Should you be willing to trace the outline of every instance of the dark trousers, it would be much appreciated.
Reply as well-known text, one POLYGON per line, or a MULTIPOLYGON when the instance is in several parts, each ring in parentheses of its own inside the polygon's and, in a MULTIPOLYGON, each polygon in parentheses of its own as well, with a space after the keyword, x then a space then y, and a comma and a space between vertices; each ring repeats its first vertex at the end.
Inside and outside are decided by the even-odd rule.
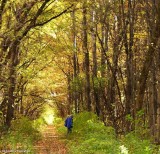
POLYGON ((72 132, 72 128, 67 128, 67 134, 71 133, 72 132))

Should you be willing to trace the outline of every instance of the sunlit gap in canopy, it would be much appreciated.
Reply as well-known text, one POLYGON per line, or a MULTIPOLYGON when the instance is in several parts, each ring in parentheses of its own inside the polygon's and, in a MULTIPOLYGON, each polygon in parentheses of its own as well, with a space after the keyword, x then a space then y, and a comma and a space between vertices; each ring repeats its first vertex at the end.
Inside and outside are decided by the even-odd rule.
POLYGON ((54 109, 47 105, 46 107, 45 105, 45 110, 43 114, 43 117, 47 124, 49 125, 53 125, 54 119, 55 118, 54 113, 54 109))

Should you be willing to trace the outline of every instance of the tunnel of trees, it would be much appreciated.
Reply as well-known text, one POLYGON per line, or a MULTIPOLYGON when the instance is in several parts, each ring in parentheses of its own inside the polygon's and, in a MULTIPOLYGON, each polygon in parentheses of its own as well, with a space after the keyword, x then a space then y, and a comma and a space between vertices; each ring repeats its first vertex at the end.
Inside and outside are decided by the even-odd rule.
POLYGON ((105 125, 114 127, 117 133, 121 133, 130 132, 140 125, 149 128, 151 136, 153 136, 156 142, 160 142, 160 0, 58 0, 0 0, 0 113, 1 123, 10 127, 11 121, 23 115, 35 120, 39 116, 43 109, 43 105, 48 104, 52 107, 56 107, 60 116, 64 117, 68 114, 86 111, 94 112, 105 125))

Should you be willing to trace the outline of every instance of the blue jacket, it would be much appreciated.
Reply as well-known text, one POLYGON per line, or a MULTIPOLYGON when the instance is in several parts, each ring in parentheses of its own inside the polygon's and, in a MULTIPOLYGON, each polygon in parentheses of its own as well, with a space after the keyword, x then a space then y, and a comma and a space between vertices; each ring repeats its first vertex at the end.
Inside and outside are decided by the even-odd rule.
POLYGON ((74 127, 73 126, 73 119, 70 115, 70 117, 67 117, 65 121, 65 127, 70 128, 74 127))

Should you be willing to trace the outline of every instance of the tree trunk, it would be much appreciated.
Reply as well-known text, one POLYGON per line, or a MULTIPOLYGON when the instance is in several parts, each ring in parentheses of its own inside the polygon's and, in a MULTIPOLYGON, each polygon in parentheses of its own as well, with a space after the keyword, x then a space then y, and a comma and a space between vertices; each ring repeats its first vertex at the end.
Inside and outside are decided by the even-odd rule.
POLYGON ((8 93, 7 106, 6 123, 7 126, 10 127, 12 119, 14 118, 14 109, 15 95, 16 79, 16 67, 18 63, 19 59, 18 61, 19 46, 18 48, 19 44, 16 40, 12 45, 9 52, 10 52, 10 56, 8 60, 9 62, 8 67, 9 71, 8 88, 8 93))
MULTIPOLYGON (((128 0, 128 6, 129 6, 128 10, 128 14, 129 36, 127 36, 127 24, 124 17, 124 7, 122 3, 123 24, 124 30, 125 31, 124 36, 124 43, 126 55, 126 63, 127 75, 126 92, 126 115, 130 115, 131 117, 131 108, 133 105, 133 78, 134 74, 133 69, 133 53, 132 46, 133 48, 134 30, 134 12, 135 2, 130 0, 128 0)), ((126 126, 127 131, 130 131, 131 127, 130 128, 131 124, 128 120, 126 126)))
MULTIPOLYGON (((149 13, 149 7, 148 9, 146 14, 147 14, 147 18, 150 30, 150 41, 149 48, 144 61, 144 64, 141 71, 141 75, 139 79, 139 84, 137 100, 136 104, 137 106, 137 111, 142 110, 143 104, 144 95, 146 87, 146 84, 150 68, 151 67, 154 55, 156 49, 155 48, 158 44, 158 42, 160 38, 160 1, 157 1, 156 9, 158 10, 157 13, 157 14, 152 13, 151 15, 148 15, 149 13), (153 21, 156 23, 152 23, 151 20, 154 17, 156 21, 157 22, 153 21)), ((155 6, 153 3, 152 5, 155 7, 155 6)))
POLYGON ((76 85, 73 87, 75 87, 73 93, 74 97, 75 113, 78 113, 79 111, 79 103, 78 105, 79 101, 78 99, 79 97, 79 93, 77 87, 80 86, 76 84, 78 84, 77 80, 78 82, 78 65, 77 67, 78 63, 77 51, 77 47, 76 32, 75 17, 75 9, 74 7, 71 15, 72 17, 72 33, 73 49, 73 67, 74 73, 73 80, 74 80, 76 85))
POLYGON ((88 43, 87 30, 87 19, 86 14, 87 16, 87 11, 86 6, 87 2, 85 1, 83 4, 83 50, 85 58, 85 63, 84 61, 85 68, 86 84, 85 91, 86 89, 86 96, 87 110, 90 111, 91 111, 91 105, 90 90, 91 92, 90 87, 90 68, 89 70, 90 66, 89 55, 88 45, 87 41, 88 43))
POLYGON ((98 116, 99 118, 100 114, 100 105, 99 98, 98 94, 99 96, 97 81, 97 53, 96 38, 97 29, 96 18, 96 13, 94 3, 92 7, 91 17, 92 29, 91 28, 92 34, 92 49, 93 65, 93 78, 92 76, 93 84, 94 98, 96 113, 98 116))
POLYGON ((151 88, 150 92, 151 90, 151 96, 149 100, 149 121, 150 133, 153 138, 154 139, 155 139, 156 129, 156 119, 157 111, 156 113, 157 107, 157 96, 156 83, 157 79, 156 81, 155 66, 155 65, 154 61, 153 61, 151 73, 151 86, 152 84, 151 88))

